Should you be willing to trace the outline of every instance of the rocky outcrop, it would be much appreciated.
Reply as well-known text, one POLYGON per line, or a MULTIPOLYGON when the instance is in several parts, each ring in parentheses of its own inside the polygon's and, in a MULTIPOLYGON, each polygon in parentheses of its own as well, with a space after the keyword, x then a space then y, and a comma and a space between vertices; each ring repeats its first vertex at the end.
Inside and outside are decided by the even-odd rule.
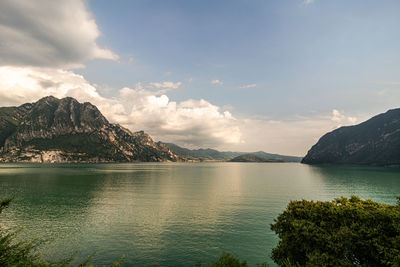
POLYGON ((17 107, 0 108, 0 161, 7 162, 121 162, 144 161, 177 161, 181 159, 160 142, 155 143, 150 136, 142 131, 133 133, 120 125, 110 123, 95 106, 89 103, 80 103, 72 98, 59 99, 49 96, 31 104, 30 103, 17 107))
POLYGON ((324 135, 308 152, 306 156, 303 158, 302 163, 313 164, 322 164, 326 163, 339 164, 354 164, 377 165, 400 165, 400 109, 393 109, 372 118, 358 125, 352 126, 342 127, 324 135))

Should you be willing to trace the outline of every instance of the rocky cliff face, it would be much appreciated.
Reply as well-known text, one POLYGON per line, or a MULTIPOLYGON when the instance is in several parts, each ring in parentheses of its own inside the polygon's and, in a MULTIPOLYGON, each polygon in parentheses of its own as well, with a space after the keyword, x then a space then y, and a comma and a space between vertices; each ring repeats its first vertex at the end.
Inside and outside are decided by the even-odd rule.
POLYGON ((346 127, 342 127, 325 135, 308 151, 307 155, 303 158, 302 163, 315 164, 330 163, 353 164, 380 165, 400 165, 400 109, 392 109, 383 114, 378 115, 358 125, 346 127))
POLYGON ((180 158, 173 153, 161 142, 155 143, 150 136, 142 131, 133 133, 119 125, 110 123, 106 119, 95 106, 89 103, 80 103, 72 98, 58 99, 50 96, 42 99, 35 103, 14 107, 0 108, 0 161, 11 162, 106 162, 155 161, 176 161, 180 158))

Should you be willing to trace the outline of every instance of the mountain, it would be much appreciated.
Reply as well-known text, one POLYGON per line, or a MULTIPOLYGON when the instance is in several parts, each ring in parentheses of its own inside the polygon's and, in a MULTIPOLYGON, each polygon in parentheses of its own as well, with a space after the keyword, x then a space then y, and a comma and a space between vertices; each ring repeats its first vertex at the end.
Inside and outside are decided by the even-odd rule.
POLYGON ((236 157, 230 160, 232 162, 300 162, 302 158, 293 156, 287 156, 276 154, 272 154, 261 151, 257 152, 256 152, 244 154, 236 157))
POLYGON ((50 96, 41 99, 34 103, 29 103, 16 107, 6 107, 0 108, 0 161, 7 162, 120 162, 143 161, 176 161, 180 159, 166 145, 160 142, 154 142, 150 136, 142 131, 133 133, 119 125, 110 123, 107 120, 95 106, 87 102, 82 104, 70 97, 60 99, 50 96))
POLYGON ((400 109, 394 109, 378 115, 360 124, 353 126, 342 127, 324 135, 308 152, 306 156, 303 158, 302 163, 313 164, 331 163, 346 164, 381 165, 400 165, 400 109))
POLYGON ((217 150, 211 149, 197 149, 193 150, 181 147, 177 145, 170 143, 165 144, 170 148, 172 152, 183 158, 187 160, 212 161, 252 162, 301 162, 301 157, 285 156, 276 154, 272 154, 266 153, 262 151, 250 153, 246 152, 221 152, 217 150))
POLYGON ((193 150, 181 147, 175 144, 171 143, 166 143, 166 144, 171 151, 179 156, 188 160, 212 161, 227 161, 237 156, 244 154, 245 153, 237 152, 221 152, 217 150, 211 149, 195 149, 193 150))
POLYGON ((255 155, 250 153, 251 154, 246 154, 238 156, 230 160, 230 162, 284 162, 283 160, 271 159, 266 158, 255 155))

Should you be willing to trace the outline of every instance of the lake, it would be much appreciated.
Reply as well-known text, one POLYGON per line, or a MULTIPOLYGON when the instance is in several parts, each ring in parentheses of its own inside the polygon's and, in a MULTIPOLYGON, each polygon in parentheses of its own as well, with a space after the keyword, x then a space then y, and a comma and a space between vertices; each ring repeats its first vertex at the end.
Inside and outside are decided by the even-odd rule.
POLYGON ((215 260, 225 251, 246 260, 252 265, 266 261, 273 266, 269 256, 272 248, 276 246, 278 239, 270 229, 270 224, 285 208, 290 200, 300 199, 315 200, 331 200, 337 197, 355 195, 386 203, 396 203, 396 196, 400 196, 400 169, 377 167, 337 166, 310 166, 297 163, 135 163, 131 164, 0 164, 0 197, 14 197, 11 206, 0 217, 0 224, 9 227, 25 227, 24 235, 31 238, 39 237, 50 240, 42 247, 44 257, 52 259, 66 257, 77 251, 78 258, 96 252, 94 263, 110 263, 125 255, 125 266, 154 266, 155 259, 158 266, 193 266, 198 262, 207 264, 215 260))

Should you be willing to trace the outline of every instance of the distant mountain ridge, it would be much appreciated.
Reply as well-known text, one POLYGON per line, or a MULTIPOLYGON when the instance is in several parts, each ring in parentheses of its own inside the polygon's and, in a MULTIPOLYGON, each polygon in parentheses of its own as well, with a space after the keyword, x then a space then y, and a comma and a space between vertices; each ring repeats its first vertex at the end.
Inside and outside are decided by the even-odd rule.
POLYGON ((41 99, 34 103, 29 103, 16 107, 6 107, 0 108, 0 161, 7 162, 120 162, 143 161, 177 161, 181 159, 168 149, 166 145, 160 142, 155 143, 150 136, 142 131, 133 133, 119 125, 110 123, 95 106, 87 102, 82 104, 70 97, 60 99, 50 96, 41 99))
POLYGON ((237 152, 221 152, 217 150, 208 148, 209 149, 194 149, 192 150, 187 148, 181 147, 175 144, 171 143, 166 143, 166 144, 172 152, 182 157, 186 158, 188 160, 199 160, 206 161, 208 160, 213 161, 217 160, 218 161, 227 161, 231 159, 245 153, 237 152))
POLYGON ((306 156, 303 158, 302 163, 313 164, 322 164, 326 163, 339 164, 353 164, 376 165, 400 165, 400 108, 390 110, 385 113, 380 114, 358 125, 342 127, 324 135, 320 139, 308 152, 306 156))
POLYGON ((214 161, 220 161, 243 162, 301 162, 301 157, 278 155, 280 154, 273 154, 267 153, 262 151, 249 153, 250 152, 221 152, 217 150, 213 149, 195 149, 193 150, 181 147, 175 144, 169 143, 165 144, 170 148, 172 152, 183 158, 187 160, 214 161))
POLYGON ((303 159, 301 157, 289 156, 282 155, 276 154, 272 154, 261 151, 257 151, 259 152, 248 153, 238 156, 230 160, 232 162, 299 162, 303 159))

